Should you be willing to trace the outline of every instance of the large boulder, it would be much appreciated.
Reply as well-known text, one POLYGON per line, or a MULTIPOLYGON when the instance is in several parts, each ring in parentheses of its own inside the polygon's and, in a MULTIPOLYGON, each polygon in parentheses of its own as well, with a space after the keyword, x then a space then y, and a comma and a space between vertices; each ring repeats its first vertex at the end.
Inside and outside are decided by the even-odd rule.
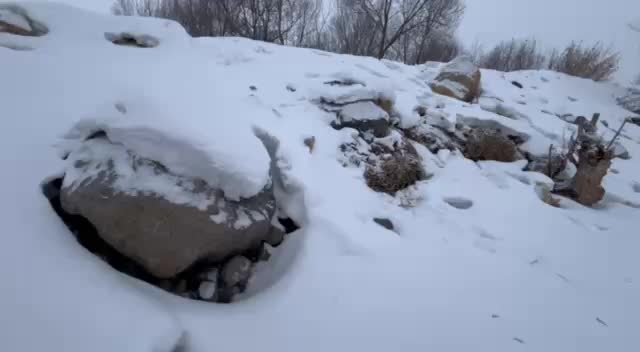
POLYGON ((430 84, 432 91, 436 93, 467 102, 472 102, 479 97, 480 91, 481 71, 467 56, 460 56, 444 66, 434 80, 430 84))
POLYGON ((270 185, 251 198, 234 201, 225 198, 224 193, 201 180, 174 174, 158 162, 137 156, 120 144, 114 144, 104 135, 86 141, 67 156, 68 165, 61 191, 61 205, 66 212, 82 216, 94 225, 100 237, 121 253, 132 259, 158 278, 171 278, 201 261, 218 262, 233 255, 258 247, 272 231, 271 221, 276 209, 275 199, 270 185))

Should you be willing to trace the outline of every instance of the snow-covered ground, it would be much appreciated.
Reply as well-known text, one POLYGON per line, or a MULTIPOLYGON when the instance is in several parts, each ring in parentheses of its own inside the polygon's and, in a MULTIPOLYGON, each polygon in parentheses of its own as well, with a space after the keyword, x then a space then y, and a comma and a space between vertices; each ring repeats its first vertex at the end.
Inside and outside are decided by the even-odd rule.
POLYGON ((23 37, 0 33, 0 163, 2 242, 0 246, 0 349, 4 351, 170 351, 180 339, 188 352, 220 350, 249 351, 636 351, 640 349, 640 263, 638 234, 640 197, 640 127, 628 124, 621 140, 632 159, 615 161, 605 181, 606 198, 592 209, 562 198, 560 209, 545 204, 537 194, 539 184, 552 182, 541 174, 523 171, 524 163, 473 162, 456 153, 441 152, 435 155, 417 144, 430 178, 396 197, 373 192, 366 186, 361 168, 341 166, 339 145, 353 139, 353 130, 331 128, 335 115, 317 107, 321 98, 378 97, 394 100, 401 127, 410 127, 420 122, 417 105, 437 110, 443 124, 497 125, 511 130, 526 139, 523 150, 543 156, 551 143, 559 147, 571 135, 571 126, 557 116, 601 114, 612 130, 599 126, 607 139, 630 113, 615 105, 621 88, 545 71, 504 73, 483 70, 481 104, 468 104, 432 94, 427 84, 438 72, 439 64, 408 66, 393 62, 274 45, 237 38, 190 38, 178 24, 167 20, 103 16, 61 5, 20 3, 32 17, 50 28, 43 37, 23 37), (293 233, 260 270, 242 300, 226 305, 186 300, 120 274, 80 246, 48 204, 38 185, 64 170, 59 153, 97 127, 111 131, 123 145, 144 156, 160 160, 175 171, 217 182, 232 196, 254 195, 266 182, 270 158, 256 134, 265 133, 279 140, 279 163, 293 192, 279 196, 287 213, 301 223, 302 229, 293 233), (156 48, 118 47, 105 39, 105 32, 144 34, 160 39, 156 48), (395 233, 371 221, 376 216, 393 220, 395 233), (334 80, 361 82, 350 86, 324 84, 334 80), (312 154, 302 141, 316 137, 312 154))

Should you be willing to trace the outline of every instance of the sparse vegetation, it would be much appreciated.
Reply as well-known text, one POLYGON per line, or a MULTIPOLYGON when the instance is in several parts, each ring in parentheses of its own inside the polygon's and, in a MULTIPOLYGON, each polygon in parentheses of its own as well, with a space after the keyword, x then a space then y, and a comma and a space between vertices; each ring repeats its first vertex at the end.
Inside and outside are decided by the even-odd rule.
POLYGON ((513 39, 509 41, 502 41, 486 53, 479 43, 475 43, 467 52, 468 56, 472 57, 473 61, 482 68, 493 69, 507 72, 521 70, 535 70, 544 68, 574 76, 600 81, 609 80, 619 69, 620 55, 611 47, 607 47, 599 42, 590 46, 580 42, 571 42, 563 50, 553 49, 547 55, 535 39, 527 39, 521 40, 513 39))
MULTIPOLYGON (((375 191, 387 193, 393 195, 397 192, 414 184, 425 177, 420 158, 414 148, 409 141, 405 141, 404 145, 396 147, 396 150, 381 154, 379 161, 366 166, 365 177, 368 186, 375 191)), ((378 153, 383 151, 387 151, 385 147, 380 146, 381 150, 377 152, 375 147, 373 153, 378 153)))
POLYGON ((620 55, 610 47, 606 47, 601 43, 597 43, 592 46, 587 46, 580 42, 571 42, 562 52, 555 50, 551 53, 549 60, 548 68, 552 70, 565 73, 574 76, 591 79, 595 81, 602 81, 610 79, 619 67, 620 55))
POLYGON ((493 69, 507 72, 519 70, 540 69, 544 66, 546 60, 539 47, 535 39, 531 39, 519 40, 513 39, 509 41, 504 41, 498 44, 485 55, 480 58, 479 65, 484 68, 493 69))

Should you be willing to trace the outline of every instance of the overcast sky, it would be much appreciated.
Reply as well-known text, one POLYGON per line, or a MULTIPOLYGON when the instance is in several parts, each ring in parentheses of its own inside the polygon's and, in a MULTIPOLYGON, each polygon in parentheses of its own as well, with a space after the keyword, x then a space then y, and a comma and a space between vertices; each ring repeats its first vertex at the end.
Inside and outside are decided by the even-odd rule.
MULTIPOLYGON (((458 34, 465 44, 470 45, 477 41, 487 46, 504 39, 534 37, 547 47, 562 46, 572 40, 582 40, 589 43, 599 41, 612 44, 623 54, 623 60, 618 78, 626 80, 640 73, 640 33, 632 32, 628 27, 629 22, 640 19, 640 0, 466 0, 467 10, 458 34)), ((102 12, 108 12, 113 0, 58 0, 60 1, 102 12)))

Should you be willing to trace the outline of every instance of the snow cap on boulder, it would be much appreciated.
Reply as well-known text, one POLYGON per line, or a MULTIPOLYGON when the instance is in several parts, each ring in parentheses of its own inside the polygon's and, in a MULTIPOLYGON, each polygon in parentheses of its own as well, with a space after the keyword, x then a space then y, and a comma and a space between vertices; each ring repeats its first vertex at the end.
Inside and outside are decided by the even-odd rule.
POLYGON ((449 63, 444 65, 437 77, 429 84, 433 92, 463 101, 467 102, 471 102, 479 96, 480 90, 480 86, 481 74, 478 66, 473 63, 469 57, 465 56, 461 56, 456 58, 449 63))

